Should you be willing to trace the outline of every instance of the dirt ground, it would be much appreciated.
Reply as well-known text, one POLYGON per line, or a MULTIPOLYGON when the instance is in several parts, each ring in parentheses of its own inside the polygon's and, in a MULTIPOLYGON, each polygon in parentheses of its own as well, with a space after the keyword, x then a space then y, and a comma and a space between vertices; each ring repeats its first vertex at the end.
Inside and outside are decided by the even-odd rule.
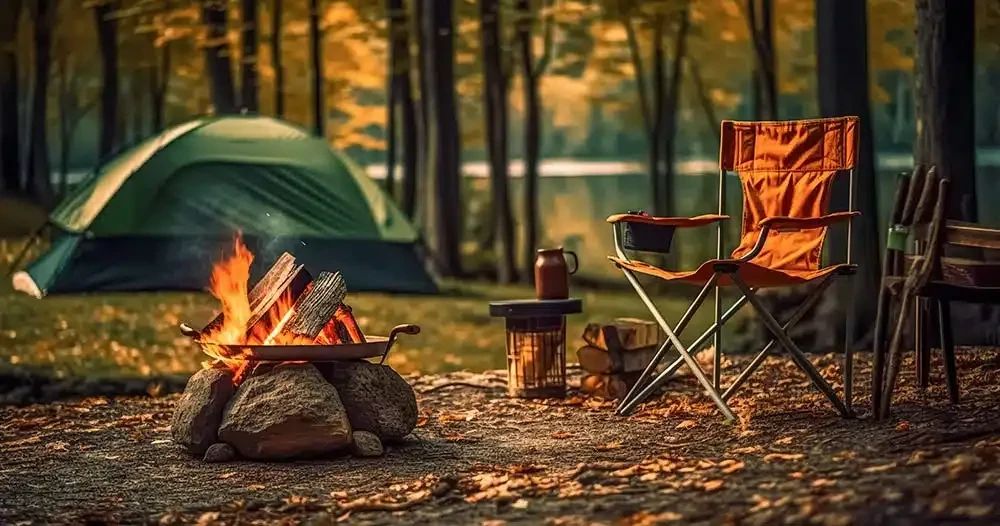
MULTIPOLYGON (((727 425, 689 376, 671 381, 668 392, 629 418, 612 417, 610 404, 573 396, 557 402, 506 399, 500 372, 412 377, 423 415, 413 436, 376 459, 341 458, 283 463, 235 462, 211 465, 189 456, 169 439, 169 423, 176 396, 105 398, 0 409, 0 523, 324 524, 342 521, 364 524, 649 524, 672 523, 774 524, 781 523, 857 524, 1000 523, 1000 357, 995 350, 959 350, 963 402, 948 405, 940 362, 936 362, 931 387, 923 392, 914 387, 912 362, 905 365, 893 418, 881 423, 868 418, 869 356, 860 356, 856 389, 857 419, 841 419, 789 361, 771 358, 732 402, 741 422, 727 425)), ((839 390, 839 368, 833 356, 813 360, 839 390)))

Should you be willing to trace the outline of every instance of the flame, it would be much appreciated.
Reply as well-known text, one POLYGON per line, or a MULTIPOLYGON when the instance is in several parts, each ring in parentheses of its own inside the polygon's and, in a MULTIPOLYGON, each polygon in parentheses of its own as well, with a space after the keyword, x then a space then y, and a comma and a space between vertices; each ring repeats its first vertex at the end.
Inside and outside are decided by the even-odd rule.
POLYGON ((238 383, 249 371, 251 353, 249 347, 222 347, 248 345, 309 345, 315 343, 313 339, 283 330, 295 313, 295 301, 290 291, 285 290, 274 304, 256 322, 248 297, 248 287, 251 265, 255 257, 244 243, 240 232, 234 237, 234 253, 214 264, 208 291, 221 303, 223 317, 221 325, 212 328, 200 338, 203 351, 215 361, 206 363, 206 368, 222 364, 234 371, 234 380, 238 383))
POLYGON ((222 303, 223 323, 208 335, 203 336, 203 340, 228 345, 246 344, 246 327, 252 315, 248 297, 248 285, 250 274, 250 266, 255 258, 243 242, 241 233, 237 233, 234 240, 234 254, 214 265, 211 277, 209 292, 222 303))

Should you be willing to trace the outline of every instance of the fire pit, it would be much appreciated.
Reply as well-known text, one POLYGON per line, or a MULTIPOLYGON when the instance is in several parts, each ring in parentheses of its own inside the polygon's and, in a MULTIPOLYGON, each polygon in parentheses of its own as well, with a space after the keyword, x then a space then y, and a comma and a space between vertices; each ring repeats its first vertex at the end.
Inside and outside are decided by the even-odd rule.
POLYGON ((403 439, 415 427, 417 418, 416 396, 408 383, 383 362, 399 335, 420 333, 416 325, 397 325, 387 337, 364 335, 346 301, 347 288, 340 272, 320 272, 315 278, 290 254, 284 253, 248 292, 249 270, 253 257, 237 236, 234 255, 218 263, 213 271, 210 291, 222 303, 222 312, 200 331, 182 323, 181 333, 193 339, 211 359, 190 379, 174 413, 171 429, 174 440, 208 461, 225 461, 239 456, 257 460, 302 458, 350 452, 362 456, 382 455, 384 443, 403 439), (369 363, 369 358, 379 358, 378 363, 369 363))

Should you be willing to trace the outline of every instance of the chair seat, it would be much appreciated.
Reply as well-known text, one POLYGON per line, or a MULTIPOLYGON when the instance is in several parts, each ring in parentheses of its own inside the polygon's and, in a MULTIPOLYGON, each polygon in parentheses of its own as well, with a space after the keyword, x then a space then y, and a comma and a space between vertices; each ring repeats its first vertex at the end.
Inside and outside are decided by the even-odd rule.
MULTIPOLYGON (((639 261, 625 260, 612 256, 607 257, 618 266, 668 281, 681 281, 704 286, 715 273, 716 265, 732 265, 737 267, 737 272, 750 288, 758 289, 763 288, 791 286, 807 283, 834 273, 851 274, 856 270, 857 266, 853 264, 838 264, 814 270, 800 270, 778 269, 761 266, 754 263, 731 259, 714 259, 705 262, 695 270, 687 271, 670 271, 639 261)), ((734 286, 727 273, 719 274, 718 286, 734 286)))

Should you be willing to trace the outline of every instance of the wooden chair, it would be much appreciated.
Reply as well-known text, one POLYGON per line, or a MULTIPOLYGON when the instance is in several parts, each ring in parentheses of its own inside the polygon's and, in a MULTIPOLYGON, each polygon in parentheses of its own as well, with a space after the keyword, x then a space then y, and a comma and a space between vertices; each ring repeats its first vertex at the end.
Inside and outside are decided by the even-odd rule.
MULTIPOLYGON (((959 401, 959 395, 950 302, 1000 304, 1000 280, 996 276, 1000 264, 978 260, 945 257, 945 247, 970 247, 984 249, 1000 249, 1000 229, 946 219, 948 180, 937 178, 935 169, 925 171, 909 233, 916 242, 916 253, 909 258, 907 275, 887 275, 883 281, 885 290, 901 298, 900 312, 889 348, 887 365, 878 338, 876 342, 876 364, 873 379, 873 410, 879 418, 888 418, 895 383, 900 369, 904 331, 910 321, 922 323, 919 301, 926 302, 934 315, 944 359, 949 397, 952 403, 959 401), (888 366, 883 387, 881 367, 888 366), (916 306, 916 316, 911 317, 910 312, 916 306), (931 202, 934 208, 928 217, 931 202)), ((923 324, 915 329, 919 385, 926 385, 929 372, 929 347, 924 328, 931 324, 923 324)), ((888 312, 887 308, 875 329, 885 328, 888 312)), ((918 181, 915 176, 906 193, 911 194, 918 181)))

